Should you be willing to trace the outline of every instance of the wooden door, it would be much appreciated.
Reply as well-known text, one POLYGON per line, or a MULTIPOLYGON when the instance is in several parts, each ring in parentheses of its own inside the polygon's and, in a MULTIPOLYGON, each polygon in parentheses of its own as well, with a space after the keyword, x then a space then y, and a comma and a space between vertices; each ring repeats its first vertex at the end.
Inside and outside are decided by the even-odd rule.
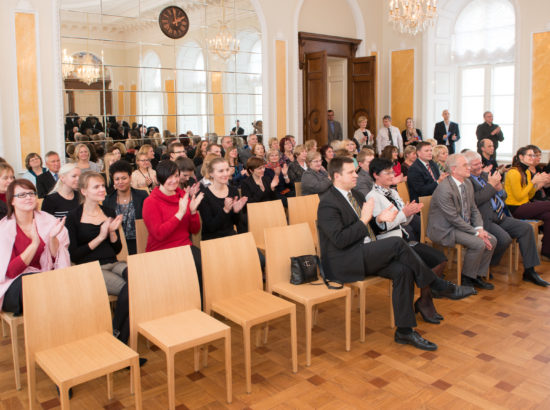
POLYGON ((357 120, 360 116, 366 116, 368 120, 367 128, 375 135, 377 134, 376 119, 376 56, 366 57, 350 58, 348 66, 348 136, 351 139, 355 130, 359 127, 357 120))
POLYGON ((327 51, 320 51, 305 54, 305 64, 303 72, 304 80, 304 94, 303 98, 304 104, 304 119, 304 141, 311 139, 315 139, 319 147, 327 143, 328 138, 327 131, 327 51))

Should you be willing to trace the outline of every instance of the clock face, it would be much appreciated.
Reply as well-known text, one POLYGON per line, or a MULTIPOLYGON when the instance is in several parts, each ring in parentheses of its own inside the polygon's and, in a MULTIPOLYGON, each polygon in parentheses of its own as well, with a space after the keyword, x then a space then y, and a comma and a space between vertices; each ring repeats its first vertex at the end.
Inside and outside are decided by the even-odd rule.
POLYGON ((162 31, 167 37, 174 39, 183 38, 189 29, 189 20, 187 15, 184 10, 176 6, 168 6, 162 10, 159 16, 159 24, 162 31))

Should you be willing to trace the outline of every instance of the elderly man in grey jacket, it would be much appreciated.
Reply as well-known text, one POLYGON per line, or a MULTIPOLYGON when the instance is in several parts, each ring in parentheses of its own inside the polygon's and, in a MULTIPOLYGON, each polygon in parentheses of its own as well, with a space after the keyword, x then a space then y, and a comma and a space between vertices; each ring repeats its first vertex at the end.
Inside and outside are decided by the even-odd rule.
POLYGON ((495 237, 484 230, 482 217, 475 203, 473 186, 470 180, 470 166, 464 154, 454 154, 449 156, 446 163, 450 176, 439 184, 432 196, 428 222, 427 235, 431 240, 444 246, 450 247, 460 244, 466 248, 462 274, 462 284, 488 290, 494 289, 493 285, 487 282, 483 278, 488 276, 489 265, 497 242, 495 237))

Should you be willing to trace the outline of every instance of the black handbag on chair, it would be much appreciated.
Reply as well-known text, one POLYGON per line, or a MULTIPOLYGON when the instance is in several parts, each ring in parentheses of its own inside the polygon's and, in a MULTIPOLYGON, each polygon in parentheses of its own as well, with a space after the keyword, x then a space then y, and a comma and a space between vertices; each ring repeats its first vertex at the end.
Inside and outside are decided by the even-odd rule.
POLYGON ((330 285, 324 274, 323 268, 319 258, 317 255, 301 255, 303 256, 291 257, 291 272, 290 283, 296 285, 307 283, 314 285, 321 285, 321 283, 311 283, 318 279, 317 272, 318 268, 321 276, 326 286, 330 289, 342 289, 344 284, 339 284, 339 286, 330 285))

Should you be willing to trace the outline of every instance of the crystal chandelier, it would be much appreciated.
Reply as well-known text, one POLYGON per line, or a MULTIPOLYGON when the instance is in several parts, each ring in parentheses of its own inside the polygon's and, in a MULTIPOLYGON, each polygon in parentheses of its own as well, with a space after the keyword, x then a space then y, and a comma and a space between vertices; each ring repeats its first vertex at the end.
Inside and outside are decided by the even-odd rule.
POLYGON ((90 53, 86 53, 83 59, 76 69, 76 77, 80 80, 88 85, 88 86, 95 82, 97 82, 100 78, 101 71, 99 65, 94 61, 93 57, 90 53))
POLYGON ((68 55, 66 49, 63 50, 62 65, 62 71, 63 79, 66 79, 70 77, 74 70, 73 57, 68 55))
POLYGON ((215 37, 209 39, 208 42, 209 49, 220 57, 224 60, 226 60, 232 55, 236 54, 240 49, 240 41, 233 36, 229 30, 227 25, 225 21, 225 9, 223 0, 221 4, 222 10, 222 19, 220 23, 218 32, 215 37))
POLYGON ((402 33, 406 33, 411 35, 415 35, 434 23, 437 17, 437 0, 389 0, 389 21, 393 23, 395 28, 399 28, 402 33))

